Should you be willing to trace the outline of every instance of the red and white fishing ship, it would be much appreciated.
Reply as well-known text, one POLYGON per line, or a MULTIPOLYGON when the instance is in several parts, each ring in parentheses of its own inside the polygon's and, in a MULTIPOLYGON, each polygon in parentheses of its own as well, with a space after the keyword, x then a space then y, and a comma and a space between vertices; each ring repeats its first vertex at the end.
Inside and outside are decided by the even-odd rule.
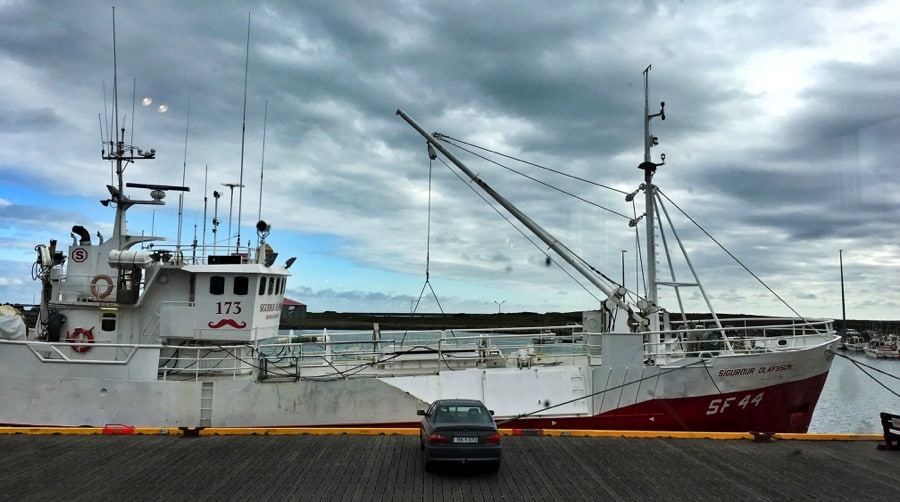
MULTIPOLYGON (((194 245, 188 254, 160 243, 161 238, 128 233, 125 212, 141 204, 162 205, 164 192, 185 187, 123 183, 125 166, 155 155, 126 144, 120 131, 103 156, 114 163, 117 180, 103 204, 116 209, 113 235, 94 243, 88 230, 75 226, 76 239, 65 248, 55 241, 37 246, 36 277, 41 283, 40 317, 24 337, 0 338, 0 423, 39 426, 101 426, 112 424, 151 427, 414 426, 417 410, 441 398, 473 398, 485 401, 503 427, 530 429, 587 429, 806 432, 827 376, 838 340, 830 320, 795 318, 729 318, 726 325, 714 312, 703 319, 657 306, 657 287, 696 288, 706 297, 698 277, 661 279, 650 266, 648 292, 642 297, 597 272, 478 177, 451 153, 440 134, 430 134, 399 109, 397 113, 427 140, 432 155, 442 154, 602 292, 603 302, 583 314, 583 325, 427 332, 389 332, 378 329, 356 334, 323 333, 311 339, 279 334, 279 318, 290 264, 278 265, 265 242, 270 225, 258 223, 259 245, 254 252, 219 253, 194 245), (535 337, 566 331, 570 344, 534 344, 535 337), (150 189, 150 200, 136 200, 127 189, 150 189), (152 251, 140 244, 154 242, 152 251)), ((664 117, 663 110, 651 115, 645 104, 643 181, 638 190, 645 194, 646 251, 654 254, 656 232, 669 218, 652 178, 660 164, 651 161, 651 119, 664 117)), ((668 254, 667 236, 659 238, 668 254)))

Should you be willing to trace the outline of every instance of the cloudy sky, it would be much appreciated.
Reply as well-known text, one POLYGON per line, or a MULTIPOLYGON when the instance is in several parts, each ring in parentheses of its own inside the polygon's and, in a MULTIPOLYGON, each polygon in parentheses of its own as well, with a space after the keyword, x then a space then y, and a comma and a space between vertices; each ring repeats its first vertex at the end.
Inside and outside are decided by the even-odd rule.
MULTIPOLYGON (((663 193, 801 315, 841 318, 840 262, 843 257, 848 319, 900 319, 900 265, 897 163, 900 158, 900 7, 891 1, 775 2, 678 1, 610 2, 361 1, 160 2, 119 2, 115 9, 120 123, 132 144, 157 151, 157 160, 129 166, 126 181, 190 186, 183 202, 182 245, 212 240, 213 211, 220 219, 217 245, 228 247, 228 226, 254 244, 262 184, 262 215, 274 228, 268 240, 282 258, 297 257, 287 295, 308 305, 309 311, 409 311, 415 303, 425 312, 568 311, 596 308, 600 294, 583 280, 575 283, 543 245, 532 244, 439 159, 430 162, 423 139, 394 113, 400 107, 426 128, 533 164, 515 165, 509 157, 490 162, 456 151, 469 167, 597 269, 618 280, 633 290, 644 291, 636 234, 627 219, 644 214, 642 195, 632 205, 623 197, 641 184, 643 71, 650 64, 650 102, 666 101, 666 121, 652 122, 660 143, 652 155, 667 154, 654 180, 663 193), (231 198, 225 182, 246 185, 231 198), (214 208, 213 190, 224 194, 214 208)), ((107 194, 111 166, 100 159, 101 141, 110 127, 114 86, 112 4, 105 1, 0 0, 0 302, 33 302, 39 290, 31 275, 35 245, 54 239, 68 246, 73 224, 110 235, 113 211, 98 204, 107 194)), ((781 314, 790 310, 690 224, 678 232, 718 313, 781 314)), ((170 192, 165 208, 136 207, 129 214, 130 230, 169 237, 168 245, 177 245, 178 195, 170 192)), ((702 308, 692 288, 685 299, 691 312, 702 308)), ((663 305, 675 310, 670 290, 661 291, 663 305)), ((661 244, 654 260, 665 265, 661 244)))

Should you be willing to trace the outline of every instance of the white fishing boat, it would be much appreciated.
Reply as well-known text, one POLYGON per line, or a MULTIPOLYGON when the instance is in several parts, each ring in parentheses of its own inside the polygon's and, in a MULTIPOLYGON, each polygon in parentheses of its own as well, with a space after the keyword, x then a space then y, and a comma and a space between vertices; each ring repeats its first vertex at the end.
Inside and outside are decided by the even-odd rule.
POLYGON ((873 337, 868 343, 864 345, 863 350, 866 356, 878 359, 900 359, 900 349, 897 347, 900 346, 900 337, 894 334, 888 334, 881 336, 873 337))
MULTIPOLYGON (((280 265, 265 245, 269 224, 258 223, 259 246, 252 252, 236 249, 223 254, 193 246, 188 253, 159 244, 160 238, 128 233, 125 212, 141 204, 163 205, 162 193, 184 187, 124 183, 124 165, 155 156, 125 143, 122 131, 103 156, 115 163, 117 180, 104 204, 114 209, 115 230, 108 239, 95 242, 76 225, 78 237, 66 247, 54 240, 37 246, 36 275, 41 284, 40 318, 23 339, 0 339, 0 423, 39 426, 103 426, 107 424, 153 427, 347 426, 416 426, 416 410, 440 398, 473 398, 485 401, 503 427, 526 428, 806 432, 827 376, 838 340, 830 320, 729 318, 727 328, 716 314, 689 320, 694 329, 678 329, 689 322, 684 314, 657 306, 657 286, 702 289, 698 278, 661 280, 649 269, 649 293, 641 298, 599 274, 470 171, 446 147, 439 134, 429 134, 401 110, 397 112, 445 156, 601 291, 604 300, 584 313, 582 325, 422 332, 389 332, 378 329, 354 334, 325 333, 313 339, 277 336, 289 264, 280 265), (578 332, 578 342, 543 346, 536 352, 532 339, 547 332, 578 332), (150 200, 138 200, 126 190, 150 189, 150 200), (148 242, 157 243, 152 252, 139 247, 148 242)), ((653 226, 666 218, 653 178, 659 164, 651 162, 650 147, 657 142, 648 130, 652 116, 645 107, 645 158, 641 164, 647 223, 647 250, 655 250, 653 226)))
POLYGON ((839 348, 854 352, 863 352, 868 343, 863 336, 853 329, 847 329, 841 340, 839 348))

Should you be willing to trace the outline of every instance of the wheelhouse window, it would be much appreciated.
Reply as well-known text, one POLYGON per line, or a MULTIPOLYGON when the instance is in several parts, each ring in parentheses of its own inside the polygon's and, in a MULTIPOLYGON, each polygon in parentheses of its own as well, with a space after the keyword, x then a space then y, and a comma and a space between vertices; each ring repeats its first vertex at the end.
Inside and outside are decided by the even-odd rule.
POLYGON ((233 290, 234 295, 247 295, 249 291, 249 278, 246 276, 236 276, 234 279, 233 290))
POLYGON ((270 278, 269 282, 268 293, 270 295, 272 295, 274 292, 275 282, 275 278, 270 278))
POLYGON ((224 294, 225 290, 225 278, 222 276, 212 276, 210 279, 210 286, 209 290, 210 294, 215 295, 220 295, 224 294))
POLYGON ((267 292, 266 291, 267 278, 263 276, 259 278, 259 284, 258 295, 263 295, 267 292))

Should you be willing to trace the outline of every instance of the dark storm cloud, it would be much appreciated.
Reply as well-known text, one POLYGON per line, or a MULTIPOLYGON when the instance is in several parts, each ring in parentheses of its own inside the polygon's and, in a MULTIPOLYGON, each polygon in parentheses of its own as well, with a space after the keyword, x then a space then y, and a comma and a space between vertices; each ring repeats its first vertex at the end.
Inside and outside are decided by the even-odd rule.
MULTIPOLYGON (((643 70, 650 64, 650 113, 666 102, 667 121, 652 124, 661 142, 652 155, 669 154, 655 181, 692 216, 772 277, 790 277, 800 264, 828 263, 835 248, 869 247, 888 254, 897 229, 897 169, 900 95, 892 27, 866 13, 883 7, 879 2, 811 4, 650 1, 637 3, 569 2, 557 5, 462 1, 446 4, 391 0, 382 2, 147 2, 116 6, 119 115, 136 145, 158 150, 156 165, 129 168, 138 181, 180 182, 184 170, 192 190, 185 200, 188 213, 200 213, 205 183, 211 191, 244 176, 244 205, 256 205, 265 124, 265 211, 277 228, 297 232, 310 239, 329 236, 329 253, 365 267, 402 274, 419 274, 429 238, 433 270, 465 285, 451 295, 461 304, 480 286, 471 305, 497 307, 485 279, 496 272, 510 292, 530 291, 540 302, 570 288, 553 267, 542 266, 544 245, 532 246, 440 162, 429 162, 422 139, 393 113, 401 107, 427 128, 616 188, 617 192, 554 175, 531 166, 519 167, 530 176, 631 218, 644 210, 625 202, 623 193, 638 189, 642 151, 643 70), (249 63, 245 72, 248 12, 250 16, 249 63), (144 96, 153 98, 153 106, 139 106, 144 96)), ((74 193, 96 200, 107 194, 92 178, 106 176, 109 168, 97 160, 101 126, 107 136, 112 120, 112 11, 106 2, 9 2, 0 8, 0 52, 5 68, 5 96, 0 98, 0 172, 10 180, 63 198, 74 193)), ((618 271, 621 252, 635 237, 624 218, 599 208, 568 198, 483 160, 467 158, 474 171, 601 269, 618 271)), ((345 307, 357 303, 400 305, 409 299, 376 283, 364 288, 347 278, 342 291, 318 284, 302 292, 345 307)), ((702 262, 718 272, 725 262, 697 243, 702 262)), ((62 200, 80 215, 54 215, 59 221, 83 221, 86 210, 62 200)), ((4 210, 10 226, 24 217, 16 203, 4 210)), ((755 295, 732 287, 726 295, 749 303, 755 295)), ((810 305, 827 295, 821 289, 801 291, 810 305)), ((571 301, 573 309, 593 300, 583 296, 571 301)))

